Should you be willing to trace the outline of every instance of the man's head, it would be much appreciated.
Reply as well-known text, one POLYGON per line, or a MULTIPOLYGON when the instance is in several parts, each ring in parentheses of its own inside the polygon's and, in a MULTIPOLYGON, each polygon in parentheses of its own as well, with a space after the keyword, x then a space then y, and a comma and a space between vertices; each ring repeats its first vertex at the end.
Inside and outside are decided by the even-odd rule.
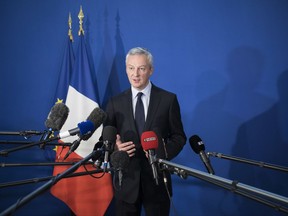
POLYGON ((130 84, 135 88, 139 90, 140 90, 144 89, 147 85, 149 81, 150 76, 153 74, 153 57, 149 51, 144 48, 138 47, 134 48, 133 48, 127 53, 126 58, 126 71, 130 84))

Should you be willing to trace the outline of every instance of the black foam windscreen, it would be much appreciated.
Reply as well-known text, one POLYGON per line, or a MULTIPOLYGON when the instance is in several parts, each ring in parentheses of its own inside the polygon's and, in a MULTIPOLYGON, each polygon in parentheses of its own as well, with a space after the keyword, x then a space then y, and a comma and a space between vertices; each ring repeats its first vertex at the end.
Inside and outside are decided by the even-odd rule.
POLYGON ((111 154, 111 163, 113 167, 117 170, 123 170, 128 167, 130 159, 129 160, 129 156, 128 153, 125 151, 116 151, 111 154))
POLYGON ((111 126, 105 126, 103 130, 103 141, 107 141, 113 144, 115 144, 116 140, 117 130, 115 127, 111 126))
POLYGON ((190 137, 189 140, 190 145, 194 152, 198 154, 201 152, 199 151, 204 151, 205 149, 204 143, 203 142, 201 138, 197 135, 194 135, 190 137))
POLYGON ((45 122, 45 126, 50 129, 50 128, 53 130, 58 131, 61 129, 65 122, 68 116, 69 112, 69 108, 63 103, 56 103, 52 108, 45 122))
POLYGON ((88 117, 87 120, 89 120, 93 122, 95 128, 97 128, 105 121, 107 116, 106 114, 103 110, 98 107, 94 109, 88 117))
POLYGON ((94 109, 87 118, 87 121, 91 121, 92 122, 94 126, 94 130, 82 137, 83 140, 88 140, 92 135, 97 128, 100 127, 100 126, 105 120, 107 116, 105 112, 101 109, 98 107, 94 109))

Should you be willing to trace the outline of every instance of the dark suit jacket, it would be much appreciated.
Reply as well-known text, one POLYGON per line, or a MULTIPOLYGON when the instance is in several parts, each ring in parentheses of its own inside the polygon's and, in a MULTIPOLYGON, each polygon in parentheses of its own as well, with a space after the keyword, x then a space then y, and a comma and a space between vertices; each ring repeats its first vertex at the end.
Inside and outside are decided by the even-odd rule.
MULTIPOLYGON (((122 142, 133 141, 136 146, 136 155, 130 158, 129 166, 123 176, 122 185, 121 189, 115 190, 115 198, 131 203, 135 202, 138 196, 140 181, 142 186, 142 190, 145 194, 144 195, 153 201, 153 199, 158 200, 167 194, 164 186, 162 173, 159 171, 159 185, 157 186, 154 181, 151 167, 145 155, 141 146, 140 139, 137 133, 133 114, 132 99, 132 94, 131 89, 129 89, 114 97, 108 102, 106 110, 107 114, 107 118, 105 125, 113 126, 117 128, 117 133, 120 134, 122 142)), ((157 134, 159 142, 156 152, 157 158, 160 158, 169 160, 175 157, 182 149, 186 142, 186 136, 184 132, 181 117, 179 104, 176 95, 174 94, 159 88, 152 84, 149 106, 146 120, 144 128, 144 131, 153 131, 157 134)), ((171 182, 171 177, 168 172, 168 187, 172 195, 171 182)))

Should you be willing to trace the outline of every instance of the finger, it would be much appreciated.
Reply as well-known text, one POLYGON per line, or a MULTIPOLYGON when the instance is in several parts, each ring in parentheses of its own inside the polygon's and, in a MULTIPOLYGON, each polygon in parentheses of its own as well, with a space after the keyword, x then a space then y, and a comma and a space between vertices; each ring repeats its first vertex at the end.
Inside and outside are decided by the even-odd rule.
POLYGON ((121 137, 118 133, 116 136, 116 141, 121 141, 121 137))
POLYGON ((135 154, 136 153, 132 153, 127 155, 130 157, 133 157, 135 154))
POLYGON ((121 145, 121 150, 125 151, 129 151, 136 148, 135 147, 134 145, 129 145, 124 147, 122 146, 121 145))
POLYGON ((135 150, 137 149, 133 149, 128 151, 127 152, 130 158, 131 157, 135 155, 135 150))
POLYGON ((136 146, 132 143, 134 142, 126 142, 121 144, 122 147, 120 148, 126 148, 132 146, 130 147, 134 147, 136 146))

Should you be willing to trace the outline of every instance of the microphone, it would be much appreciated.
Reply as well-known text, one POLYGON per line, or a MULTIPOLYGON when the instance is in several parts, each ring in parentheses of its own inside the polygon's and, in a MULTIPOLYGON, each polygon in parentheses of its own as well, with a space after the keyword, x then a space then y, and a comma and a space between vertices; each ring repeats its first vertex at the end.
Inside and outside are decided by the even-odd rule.
POLYGON ((111 154, 111 163, 115 170, 113 171, 118 172, 119 186, 121 189, 122 183, 123 172, 128 166, 130 161, 128 153, 125 151, 116 151, 111 154))
POLYGON ((78 139, 74 141, 73 142, 69 149, 69 150, 66 154, 63 159, 64 160, 73 152, 77 149, 80 144, 80 143, 82 140, 81 136, 80 138, 79 136, 78 139))
POLYGON ((109 152, 112 152, 114 148, 114 146, 116 142, 117 129, 115 127, 111 126, 105 126, 103 130, 103 145, 105 153, 104 154, 104 158, 103 171, 105 172, 107 168, 109 160, 109 152))
POLYGON ((93 130, 94 132, 94 126, 92 122, 90 121, 86 121, 78 124, 78 127, 75 128, 64 132, 57 135, 56 137, 50 138, 45 141, 39 141, 37 142, 24 145, 15 147, 16 148, 11 148, 7 150, 4 150, 0 151, 0 155, 7 156, 9 152, 17 151, 18 150, 29 147, 52 141, 57 140, 78 134, 80 134, 80 137, 83 137, 83 135, 90 134, 93 130))
POLYGON ((101 109, 98 107, 94 109, 87 118, 87 121, 91 121, 93 123, 94 127, 94 131, 92 133, 86 134, 82 137, 83 140, 87 140, 91 137, 95 130, 99 128, 103 123, 106 119, 107 118, 107 114, 101 109))
POLYGON ((194 135, 189 138, 190 145, 193 150, 196 154, 200 154, 200 157, 204 164, 209 174, 210 174, 214 175, 215 173, 210 163, 210 161, 205 152, 205 147, 203 142, 199 136, 195 135, 194 135))
POLYGON ((103 144, 102 137, 100 137, 98 142, 94 145, 93 152, 98 152, 98 154, 93 155, 91 159, 94 163, 94 166, 99 169, 100 169, 102 164, 104 160, 103 153, 103 144))
POLYGON ((87 135, 93 133, 91 132, 95 130, 94 125, 92 121, 87 120, 87 121, 80 122, 76 128, 71 129, 67 131, 61 132, 58 134, 58 138, 61 139, 62 139, 66 138, 70 136, 79 135, 80 137, 84 137, 82 136, 87 135))
POLYGON ((72 136, 78 134, 80 134, 79 135, 78 139, 73 142, 69 150, 64 157, 64 160, 73 152, 77 149, 80 144, 81 140, 88 140, 92 135, 97 128, 104 122, 106 118, 106 114, 104 111, 97 107, 91 113, 87 118, 87 120, 78 124, 78 127, 59 134, 60 138, 66 138, 68 134, 68 136, 72 136))
MULTIPOLYGON (((81 140, 84 140, 90 138, 90 137, 95 130, 95 125, 99 127, 98 125, 100 125, 99 122, 94 119, 94 121, 88 120, 84 122, 78 123, 78 127, 75 128, 67 131, 61 132, 55 137, 47 139, 46 141, 44 140, 33 143, 28 144, 24 146, 17 146, 17 147, 6 150, 4 150, 0 151, 0 156, 7 156, 9 152, 17 151, 18 150, 32 146, 38 145, 43 143, 61 139, 78 134, 80 137, 79 143, 75 141, 74 150, 79 146, 81 140), (97 125, 95 124, 94 126, 94 123, 97 123, 97 125)), ((101 116, 101 120, 105 119, 103 118, 105 117, 101 116)), ((71 150, 69 154, 72 152, 71 150)))
POLYGON ((156 157, 155 151, 158 147, 158 139, 156 134, 152 131, 146 131, 142 133, 141 138, 141 144, 144 150, 148 152, 148 156, 149 164, 151 165, 153 174, 153 177, 155 181, 156 185, 158 185, 158 174, 156 166, 155 167, 156 157))
MULTIPOLYGON (((62 127, 67 119, 69 112, 69 108, 63 103, 56 103, 51 109, 45 122, 45 125, 48 129, 49 130, 45 132, 40 139, 40 141, 44 141, 48 139, 49 139, 53 132, 54 131, 59 131, 62 127)), ((44 143, 40 145, 40 148, 44 148, 45 144, 46 143, 44 143)))
POLYGON ((78 134, 82 137, 83 140, 88 140, 92 135, 95 130, 104 122, 106 118, 106 113, 98 107, 94 109, 89 116, 86 121, 79 123, 78 122, 78 127, 75 128, 67 131, 61 132, 57 136, 61 139, 78 134))

